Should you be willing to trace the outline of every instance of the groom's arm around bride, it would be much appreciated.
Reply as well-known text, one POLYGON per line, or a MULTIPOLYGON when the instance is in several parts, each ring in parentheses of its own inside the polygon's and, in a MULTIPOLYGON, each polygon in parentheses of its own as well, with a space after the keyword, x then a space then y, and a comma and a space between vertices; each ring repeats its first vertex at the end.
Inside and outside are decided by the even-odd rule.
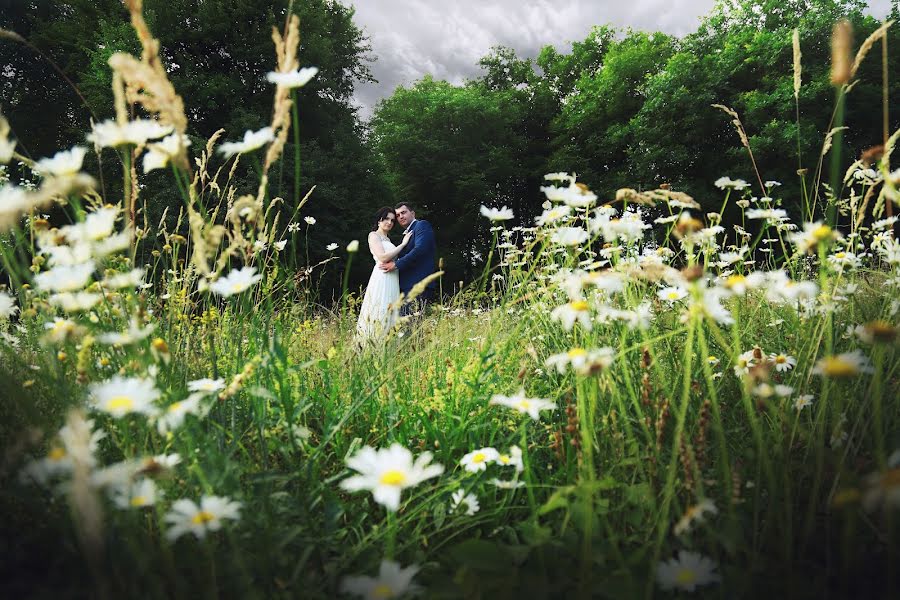
MULTIPOLYGON (((381 265, 382 269, 388 271, 395 269, 400 270, 399 283, 400 291, 407 295, 416 284, 435 272, 436 246, 433 228, 428 221, 415 219, 416 213, 404 204, 397 207, 398 222, 402 225, 407 225, 413 236, 395 261, 381 265)), ((436 286, 435 282, 431 282, 418 300, 427 302, 433 298, 436 286)))

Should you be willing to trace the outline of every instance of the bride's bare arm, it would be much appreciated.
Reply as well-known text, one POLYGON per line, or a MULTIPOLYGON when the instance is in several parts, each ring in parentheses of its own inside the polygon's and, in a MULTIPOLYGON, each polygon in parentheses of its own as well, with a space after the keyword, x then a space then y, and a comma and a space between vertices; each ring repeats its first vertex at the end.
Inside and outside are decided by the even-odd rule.
POLYGON ((384 247, 381 240, 376 232, 370 232, 368 239, 369 247, 372 254, 379 262, 384 263, 389 262, 395 258, 402 250, 408 242, 410 234, 406 235, 400 245, 390 251, 385 251, 384 247))

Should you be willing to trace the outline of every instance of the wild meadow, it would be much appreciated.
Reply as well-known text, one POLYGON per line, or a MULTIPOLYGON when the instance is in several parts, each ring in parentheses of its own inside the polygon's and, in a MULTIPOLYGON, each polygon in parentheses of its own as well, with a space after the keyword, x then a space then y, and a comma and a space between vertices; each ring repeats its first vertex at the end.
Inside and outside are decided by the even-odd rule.
MULTIPOLYGON (((0 120, 0 242, 5 290, 0 291, 2 590, 30 597, 473 597, 889 597, 897 593, 900 420, 897 337, 900 249, 892 207, 900 202, 900 171, 890 169, 898 132, 860 161, 836 151, 857 68, 890 24, 853 49, 840 23, 832 41, 836 111, 818 163, 800 171, 803 197, 781 197, 780 184, 755 171, 740 114, 720 107, 748 152, 748 175, 710 173, 721 194, 719 211, 705 213, 695 199, 674 189, 620 189, 615 198, 600 198, 568 172, 545 175, 543 212, 531 226, 506 226, 514 215, 505 207, 482 207, 483 226, 494 238, 481 275, 470 282, 441 282, 442 298, 374 343, 353 338, 359 293, 346 284, 351 264, 371 259, 353 238, 340 241, 327 261, 290 269, 284 255, 303 252, 303 207, 316 204, 315 190, 293 189, 294 211, 272 194, 270 182, 299 123, 295 92, 317 74, 298 62, 299 23, 294 17, 273 33, 272 118, 237 141, 219 133, 203 144, 190 144, 182 99, 168 79, 138 0, 126 0, 143 54, 111 56, 116 119, 95 123, 84 145, 36 161, 19 154, 5 119, 0 120), (147 221, 141 179, 156 169, 169 173, 183 199, 175 225, 147 221), (123 163, 123 197, 103 197, 101 182, 81 168, 89 151, 123 163), (330 269, 343 273, 343 295, 328 307, 311 302, 320 273, 330 269), (231 179, 239 164, 253 166, 258 185, 246 190, 231 179)), ((802 71, 798 41, 794 67, 796 96, 802 71)))

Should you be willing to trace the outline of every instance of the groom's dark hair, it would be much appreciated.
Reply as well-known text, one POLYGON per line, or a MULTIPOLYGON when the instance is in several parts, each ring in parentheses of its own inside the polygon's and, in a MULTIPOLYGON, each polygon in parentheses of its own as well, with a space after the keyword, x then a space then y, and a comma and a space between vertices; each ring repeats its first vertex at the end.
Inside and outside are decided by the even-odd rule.
POLYGON ((414 205, 408 202, 401 202, 395 206, 395 210, 399 210, 400 208, 405 206, 410 212, 416 212, 416 209, 414 205))
POLYGON ((395 209, 388 206, 379 209, 376 213, 372 231, 377 231, 379 223, 387 217, 388 215, 396 213, 395 209))

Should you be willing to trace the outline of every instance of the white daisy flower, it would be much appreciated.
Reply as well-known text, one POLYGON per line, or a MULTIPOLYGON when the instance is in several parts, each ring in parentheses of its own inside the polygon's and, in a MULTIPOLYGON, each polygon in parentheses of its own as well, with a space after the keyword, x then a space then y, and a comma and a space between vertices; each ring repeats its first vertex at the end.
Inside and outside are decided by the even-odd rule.
POLYGON ((362 575, 356 576, 349 576, 342 578, 340 585, 340 593, 349 594, 362 597, 366 600, 384 600, 396 598, 409 594, 417 593, 420 588, 411 582, 420 568, 415 565, 403 568, 396 562, 386 559, 381 562, 377 578, 362 575))
POLYGON ((316 67, 305 67, 297 70, 286 72, 269 72, 266 77, 268 82, 273 83, 280 87, 291 89, 303 87, 318 73, 319 69, 316 67))
POLYGON ((157 486, 152 479, 143 478, 138 481, 133 482, 124 489, 121 489, 114 495, 113 500, 118 507, 123 509, 140 508, 152 506, 156 503, 158 494, 157 486))
POLYGON ((207 411, 201 404, 201 400, 206 397, 206 394, 201 392, 194 392, 188 396, 185 400, 172 403, 161 412, 157 419, 157 429, 161 435, 165 435, 169 432, 179 428, 184 422, 186 416, 190 414, 200 417, 204 416, 207 411))
POLYGON ((716 565, 713 561, 697 553, 681 550, 676 558, 658 564, 656 572, 657 581, 664 590, 679 589, 691 592, 698 587, 717 582, 722 578, 715 573, 716 565))
POLYGON ((831 378, 847 378, 856 376, 863 373, 870 374, 875 371, 869 359, 859 349, 854 351, 833 356, 828 356, 823 358, 818 361, 812 371, 813 374, 831 378))
POLYGON ((799 412, 804 408, 811 406, 814 396, 811 394, 805 394, 798 396, 794 402, 793 406, 796 411, 799 412))
POLYGON ((133 377, 124 377, 117 375, 112 378, 103 382, 92 384, 88 390, 93 408, 107 413, 117 419, 132 413, 140 413, 148 415, 156 414, 157 410, 153 403, 160 395, 153 381, 149 379, 133 377))
POLYGON ((519 393, 512 396, 494 395, 488 404, 495 405, 501 405, 516 410, 521 413, 526 413, 534 420, 540 419, 540 410, 554 410, 557 406, 555 403, 545 399, 535 398, 526 398, 524 389, 520 389, 519 393))
POLYGON ((255 267, 244 267, 240 269, 234 269, 225 277, 217 280, 209 284, 209 289, 214 293, 223 297, 227 297, 244 292, 262 279, 262 275, 257 275, 255 267))
POLYGON ((571 247, 579 245, 588 240, 589 236, 588 232, 579 227, 560 227, 553 232, 551 236, 551 241, 562 246, 571 247))
POLYGON ((265 127, 255 132, 249 130, 244 133, 243 141, 239 142, 226 142, 221 145, 218 150, 226 160, 237 154, 243 154, 257 149, 274 140, 274 133, 271 127, 265 127))
POLYGON ((499 209, 493 208, 489 208, 481 204, 480 210, 480 214, 493 222, 508 220, 513 219, 514 217, 513 211, 505 206, 499 209))
POLYGON ((174 127, 168 125, 162 125, 157 121, 149 119, 137 119, 120 126, 116 121, 110 120, 93 124, 92 131, 86 138, 98 147, 116 147, 128 144, 139 146, 145 144, 148 140, 160 138, 172 132, 174 127))
POLYGON ((413 462, 411 451, 396 443, 387 449, 374 449, 368 446, 364 447, 352 457, 347 459, 347 466, 360 473, 350 477, 341 482, 341 488, 353 492, 363 490, 371 490, 375 501, 383 505, 390 511, 396 511, 399 507, 401 491, 444 473, 444 466, 437 464, 431 464, 432 455, 428 451, 422 454, 413 462))
POLYGON ((472 493, 467 494, 462 488, 451 494, 451 508, 454 510, 460 509, 461 505, 465 505, 466 513, 467 516, 471 516, 475 514, 479 511, 480 507, 477 497, 472 493))
POLYGON ((206 394, 214 394, 219 392, 225 388, 225 380, 222 378, 215 379, 205 378, 189 381, 186 388, 191 392, 202 392, 206 394))
POLYGON ((95 265, 93 261, 75 265, 59 266, 35 275, 34 280, 35 286, 42 291, 59 292, 74 292, 82 289, 88 284, 95 269, 95 265))
POLYGON ((84 157, 87 151, 87 147, 75 146, 69 150, 57 152, 53 158, 47 158, 39 160, 35 163, 34 170, 44 176, 52 176, 63 177, 76 175, 81 169, 84 157))
POLYGON ((720 189, 724 189, 729 188, 737 190, 741 190, 749 187, 749 184, 745 181, 741 179, 732 180, 730 177, 721 177, 715 181, 714 185, 720 189))
POLYGON ((101 283, 101 287, 108 289, 112 289, 135 288, 143 285, 145 272, 144 268, 137 268, 125 273, 116 273, 105 278, 101 283))
POLYGON ((657 294, 658 298, 671 304, 684 298, 689 294, 683 287, 677 286, 671 286, 659 290, 657 294))
POLYGON ((155 328, 155 324, 152 323, 142 327, 134 318, 130 323, 128 329, 122 332, 109 332, 101 334, 97 337, 98 341, 104 344, 113 345, 124 346, 142 341, 151 335, 155 328))
POLYGON ((796 366, 797 362, 796 358, 783 353, 775 354, 774 353, 770 355, 769 360, 774 365, 776 372, 786 372, 791 370, 796 366))
POLYGON ((542 214, 535 219, 537 225, 542 226, 551 224, 567 218, 571 214, 572 208, 564 204, 546 209, 542 214))
POLYGON ((521 473, 524 469, 522 451, 518 446, 513 445, 508 454, 499 454, 495 460, 496 463, 502 466, 514 466, 517 473, 521 473))
POLYGON ((576 300, 555 308, 551 313, 551 318, 560 321, 566 331, 571 331, 576 321, 588 332, 592 329, 590 306, 586 300, 576 300))
POLYGON ((149 146, 148 150, 143 159, 144 174, 157 169, 165 168, 171 160, 183 152, 187 147, 191 145, 191 141, 185 136, 181 134, 175 133, 166 137, 159 142, 149 146))
POLYGON ((309 226, 313 225, 317 222, 315 218, 311 216, 306 216, 305 215, 304 220, 309 226))
POLYGON ((8 320, 18 312, 18 308, 15 303, 15 298, 4 292, 0 291, 0 320, 8 320))
POLYGON ((576 346, 567 352, 552 355, 545 360, 545 367, 555 367, 561 375, 569 366, 579 375, 588 375, 608 368, 613 362, 615 355, 615 349, 608 347, 587 350, 576 346))
POLYGON ((495 448, 486 447, 471 452, 465 455, 460 461, 460 465, 464 467, 467 472, 475 473, 481 471, 485 471, 488 463, 496 461, 500 455, 495 448))
POLYGON ((241 506, 240 502, 235 502, 226 497, 210 496, 203 496, 199 505, 188 499, 181 499, 172 504, 172 508, 165 517, 165 521, 171 526, 165 535, 168 540, 173 541, 185 534, 192 533, 199 539, 203 539, 208 532, 218 531, 222 527, 224 519, 237 520, 241 506))
POLYGON ((66 292, 58 294, 53 294, 48 299, 49 304, 60 308, 67 313, 83 312, 92 308, 104 297, 100 294, 96 294, 87 292, 66 292))
POLYGON ((511 480, 507 481, 494 478, 488 482, 493 485, 499 489, 517 489, 525 486, 524 482, 516 480, 511 480))

